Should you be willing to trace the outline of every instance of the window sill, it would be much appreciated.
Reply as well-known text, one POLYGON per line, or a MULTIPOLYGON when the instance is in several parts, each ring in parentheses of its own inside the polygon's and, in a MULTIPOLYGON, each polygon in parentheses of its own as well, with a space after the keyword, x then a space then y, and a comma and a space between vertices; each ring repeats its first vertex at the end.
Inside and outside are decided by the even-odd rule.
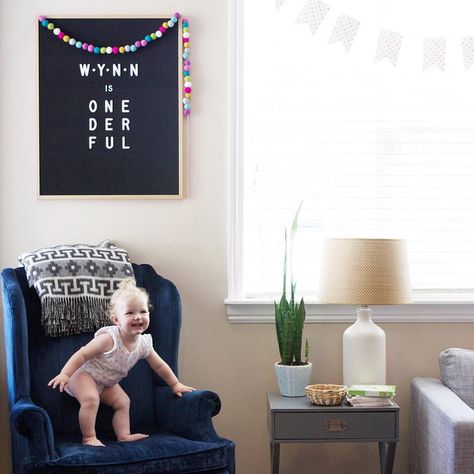
MULTIPOLYGON (((385 323, 451 323, 474 322, 474 299, 471 295, 451 295, 448 299, 446 295, 424 295, 415 299, 414 303, 402 305, 371 306, 374 321, 385 323)), ((228 320, 231 323, 274 323, 274 302, 270 299, 235 299, 229 298, 224 301, 228 320)), ((351 323, 355 321, 357 306, 322 304, 306 300, 306 323, 351 323)))

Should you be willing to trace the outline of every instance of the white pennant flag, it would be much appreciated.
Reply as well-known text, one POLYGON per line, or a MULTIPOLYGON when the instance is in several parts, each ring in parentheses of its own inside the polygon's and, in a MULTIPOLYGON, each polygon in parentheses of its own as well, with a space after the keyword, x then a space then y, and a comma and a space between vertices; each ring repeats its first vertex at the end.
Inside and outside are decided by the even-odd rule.
POLYGON ((465 69, 466 71, 471 67, 474 62, 474 36, 469 36, 471 37, 464 37, 461 39, 463 55, 464 59, 465 69))
POLYGON ((279 9, 285 2, 287 0, 275 0, 276 7, 279 9))
POLYGON ((348 52, 352 44, 353 40, 357 33, 360 25, 359 21, 347 15, 341 14, 338 19, 330 37, 329 42, 330 43, 341 41, 345 48, 348 52))
POLYGON ((386 58, 395 66, 396 66, 398 59, 399 51, 401 46, 402 38, 403 38, 400 33, 382 30, 379 36, 375 59, 377 61, 386 58))
POLYGON ((435 66, 439 67, 441 71, 444 71, 445 64, 446 48, 446 40, 443 38, 425 38, 423 46, 423 70, 429 69, 431 66, 435 66))
POLYGON ((319 0, 308 0, 308 1, 297 19, 296 24, 309 24, 312 34, 314 34, 324 19, 330 8, 327 4, 319 0))

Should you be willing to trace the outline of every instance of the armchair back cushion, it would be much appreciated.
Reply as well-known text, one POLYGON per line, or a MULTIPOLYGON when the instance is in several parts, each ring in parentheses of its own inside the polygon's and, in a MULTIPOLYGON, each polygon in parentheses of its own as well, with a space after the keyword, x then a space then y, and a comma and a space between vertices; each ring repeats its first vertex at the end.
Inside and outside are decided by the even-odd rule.
MULTIPOLYGON (((26 311, 20 313, 29 321, 22 327, 27 328, 29 344, 27 352, 15 354, 16 361, 27 371, 29 366, 29 376, 20 379, 31 386, 15 386, 13 396, 9 400, 17 400, 29 393, 33 401, 49 412, 55 435, 76 435, 80 433, 77 416, 71 417, 71 413, 77 413, 78 405, 76 400, 48 387, 46 382, 57 374, 71 355, 92 339, 94 332, 56 338, 47 336, 41 326, 41 312, 40 301, 34 289, 29 287, 24 269, 19 267, 15 272, 23 294, 18 294, 18 304, 22 304, 23 296, 26 311)), ((170 281, 158 276, 150 265, 133 265, 138 286, 147 288, 153 308, 150 315, 150 326, 148 331, 154 335, 153 343, 155 348, 177 374, 177 364, 180 326, 181 321, 180 298, 175 286, 170 281)), ((124 389, 134 401, 130 408, 132 430, 147 432, 156 422, 156 417, 153 411, 153 395, 155 386, 166 385, 150 368, 146 362, 141 360, 121 383, 124 389)), ((112 410, 102 405, 97 420, 97 430, 104 433, 111 432, 112 427, 111 422, 112 410)), ((14 344, 18 349, 26 345, 14 344)), ((22 334, 15 334, 20 338, 22 334)))
POLYGON ((449 388, 472 409, 474 409, 474 351, 465 349, 455 348, 450 348, 440 353, 439 360, 441 379, 444 384, 449 388))

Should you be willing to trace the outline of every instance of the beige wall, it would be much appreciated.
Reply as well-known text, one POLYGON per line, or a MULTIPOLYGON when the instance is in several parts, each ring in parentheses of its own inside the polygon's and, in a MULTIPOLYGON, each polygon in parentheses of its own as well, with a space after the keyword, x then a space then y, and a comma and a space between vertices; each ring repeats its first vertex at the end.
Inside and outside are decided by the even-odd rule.
MULTIPOLYGON (((185 383, 218 391, 223 401, 223 411, 215 420, 218 431, 236 442, 238 471, 243 474, 269 473, 269 456, 266 420, 265 392, 276 389, 272 364, 278 359, 273 325, 232 325, 227 322, 223 302, 226 295, 227 98, 226 69, 227 0, 125 1, 85 0, 79 4, 62 1, 0 0, 0 114, 0 267, 16 266, 16 256, 22 251, 46 245, 79 242, 96 243, 107 237, 127 248, 134 262, 149 262, 162 274, 175 281, 183 297, 184 322, 181 349, 181 378, 185 383), (39 201, 36 197, 36 17, 40 14, 61 15, 166 14, 178 10, 190 17, 192 30, 194 103, 191 133, 190 197, 182 201, 39 201)), ((436 375, 438 351, 450 346, 472 347, 473 324, 403 324, 384 324, 388 341, 388 380, 399 387, 398 401, 402 408, 401 441, 396 459, 396 473, 407 473, 408 443, 409 382, 413 375, 436 375)), ((313 474, 322 465, 328 473, 347 472, 365 474, 378 471, 376 445, 327 445, 291 445, 282 448, 282 473, 313 474)), ((337 382, 341 380, 341 335, 346 325, 315 324, 307 326, 306 332, 311 343, 315 382, 337 382)), ((10 473, 9 459, 4 347, 2 339, 0 351, 0 473, 10 473)))

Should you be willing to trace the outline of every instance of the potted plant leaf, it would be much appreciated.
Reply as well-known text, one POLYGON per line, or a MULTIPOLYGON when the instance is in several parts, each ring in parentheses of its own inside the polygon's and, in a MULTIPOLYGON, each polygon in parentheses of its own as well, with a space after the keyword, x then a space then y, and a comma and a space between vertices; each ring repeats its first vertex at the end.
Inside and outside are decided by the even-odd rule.
POLYGON ((302 297, 299 303, 295 301, 295 293, 296 285, 293 280, 292 265, 292 254, 294 237, 298 226, 298 218, 302 203, 301 203, 294 217, 292 225, 288 252, 287 230, 285 228, 285 248, 283 278, 283 292, 279 303, 274 302, 275 314, 275 324, 281 361, 274 364, 281 395, 290 397, 305 396, 305 387, 309 384, 312 368, 312 363, 308 362, 309 346, 307 338, 305 344, 304 361, 301 356, 303 327, 306 315, 304 301, 302 297), (287 282, 288 256, 290 264, 290 298, 288 301, 286 292, 287 282))

